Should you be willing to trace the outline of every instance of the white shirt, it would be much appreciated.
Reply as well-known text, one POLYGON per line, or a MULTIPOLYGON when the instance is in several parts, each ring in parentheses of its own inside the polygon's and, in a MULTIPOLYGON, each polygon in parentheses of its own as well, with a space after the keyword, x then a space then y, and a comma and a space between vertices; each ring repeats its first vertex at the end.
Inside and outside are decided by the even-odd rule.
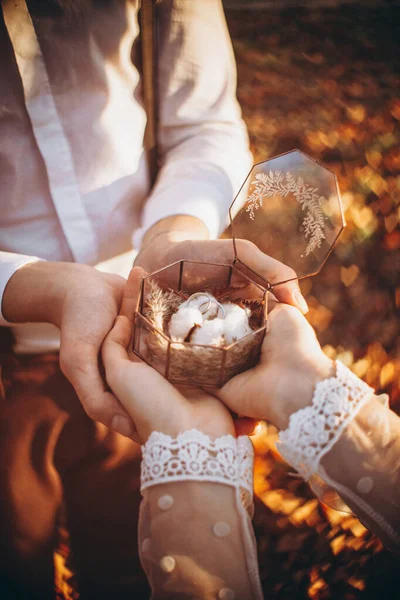
MULTIPOLYGON (((160 122, 159 135, 162 165, 156 186, 150 191, 143 141, 146 117, 142 104, 140 79, 135 60, 135 44, 139 31, 137 19, 138 1, 132 0, 87 3, 84 15, 66 15, 54 4, 47 8, 38 0, 29 2, 29 12, 24 1, 2 0, 3 21, 0 17, 0 182, 1 197, 0 228, 0 299, 9 279, 17 269, 31 260, 74 261, 95 265, 138 247, 145 231, 162 218, 176 214, 186 214, 198 217, 206 223, 212 237, 217 237, 226 224, 229 205, 251 166, 247 135, 236 98, 236 75, 233 54, 220 0, 164 0, 159 6, 159 49, 158 72, 160 122)), ((39 352, 55 347, 57 342, 42 343, 44 328, 38 337, 36 326, 13 326, 19 352, 39 352)), ((1 325, 10 324, 0 315, 1 325)))

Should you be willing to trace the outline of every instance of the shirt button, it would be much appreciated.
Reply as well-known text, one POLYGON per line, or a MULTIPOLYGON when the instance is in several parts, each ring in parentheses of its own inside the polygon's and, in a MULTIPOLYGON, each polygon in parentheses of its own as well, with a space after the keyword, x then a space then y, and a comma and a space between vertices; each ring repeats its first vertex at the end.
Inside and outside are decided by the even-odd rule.
POLYGON ((221 600, 234 600, 235 596, 235 594, 233 590, 229 588, 223 588, 219 591, 218 595, 218 599, 221 600))
POLYGON ((176 561, 175 560, 172 556, 164 556, 160 561, 160 566, 163 571, 167 573, 171 573, 174 569, 176 565, 176 561))
POLYGON ((172 506, 174 502, 172 496, 168 495, 162 495, 158 500, 158 506, 161 510, 165 511, 169 510, 172 506))
POLYGON ((370 476, 361 477, 357 484, 357 490, 361 493, 365 494, 371 491, 373 487, 373 480, 370 476))
POLYGON ((214 534, 218 537, 222 538, 227 536, 230 534, 231 530, 230 526, 225 522, 218 522, 214 524, 213 529, 214 534))

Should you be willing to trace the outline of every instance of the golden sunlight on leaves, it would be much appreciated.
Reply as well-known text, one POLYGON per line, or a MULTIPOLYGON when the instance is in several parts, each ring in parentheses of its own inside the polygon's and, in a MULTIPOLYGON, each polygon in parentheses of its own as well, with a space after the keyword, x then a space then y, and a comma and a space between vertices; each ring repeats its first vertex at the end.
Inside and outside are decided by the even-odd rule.
POLYGON ((395 213, 387 217, 385 217, 384 222, 385 228, 388 233, 392 233, 399 223, 398 217, 399 216, 395 213))
POLYGON ((382 155, 380 151, 376 149, 371 149, 366 151, 366 156, 368 164, 374 169, 378 168, 380 165, 382 161, 382 155))
POLYGON ((314 566, 310 572, 309 578, 310 580, 310 585, 308 589, 308 596, 311 598, 316 598, 320 597, 320 592, 327 588, 327 584, 325 580, 314 566))
POLYGON ((306 502, 294 510, 289 517, 289 520, 293 525, 298 526, 305 522, 309 523, 313 515, 315 515, 319 504, 317 499, 313 499, 306 502))
POLYGON ((384 248, 390 251, 396 250, 400 250, 400 232, 399 230, 395 230, 386 235, 384 239, 384 248))
POLYGON ((391 101, 391 105, 390 107, 391 113, 395 119, 400 120, 400 99, 394 99, 391 101))
MULTIPOLYGON (((364 233, 370 235, 375 232, 378 226, 378 222, 376 217, 370 207, 366 206, 360 207, 354 206, 349 209, 349 220, 364 233)), ((369 185, 370 191, 372 189, 369 185)), ((371 183, 371 180, 368 181, 371 183)))
POLYGON ((398 172, 400 169, 400 148, 392 148, 387 154, 384 155, 383 159, 384 165, 388 171, 393 172, 398 172))
POLYGON ((347 287, 348 287, 353 284, 353 283, 357 278, 359 274, 360 271, 358 266, 356 265, 352 265, 348 268, 344 267, 340 267, 340 278, 343 284, 347 287))
POLYGON ((333 312, 329 309, 321 304, 318 303, 314 297, 308 298, 309 312, 307 317, 312 326, 318 331, 323 331, 327 329, 331 322, 333 318, 333 312))
POLYGON ((345 549, 346 545, 346 536, 343 534, 333 539, 330 544, 333 554, 336 555, 343 551, 345 549))
POLYGON ((355 577, 350 577, 349 580, 349 584, 353 587, 361 591, 362 591, 365 589, 366 585, 364 581, 355 577))
POLYGON ((359 104, 357 104, 353 106, 348 106, 346 109, 347 116, 354 122, 358 124, 360 124, 365 119, 366 115, 366 111, 365 107, 359 104))
POLYGON ((61 526, 59 530, 59 544, 57 550, 54 554, 55 581, 54 582, 56 594, 56 600, 78 600, 79 596, 74 575, 68 564, 69 550, 69 535, 64 526, 61 526))
MULTIPOLYGON (((380 375, 380 383, 382 387, 386 387, 388 384, 392 383, 396 374, 396 367, 394 362, 390 361, 383 365, 380 375)), ((397 374, 399 377, 400 373, 400 369, 397 369, 397 374)))
POLYGON ((362 359, 361 359, 354 363, 352 368, 354 372, 358 377, 363 378, 364 378, 369 368, 371 363, 370 359, 367 357, 362 359))
MULTIPOLYGON (((365 20, 364 13, 342 7, 329 13, 291 11, 284 16, 278 11, 232 13, 229 18, 238 62, 239 96, 249 130, 255 162, 298 147, 333 170, 338 177, 347 225, 335 250, 318 276, 301 282, 301 288, 311 308, 307 317, 316 330, 325 354, 332 359, 339 359, 380 392, 388 392, 393 408, 400 409, 399 325, 400 293, 400 100, 398 93, 400 82, 394 57, 393 36, 387 46, 373 41, 388 39, 387 23, 380 25, 379 14, 365 20), (364 21, 360 29, 353 26, 361 13, 364 21), (270 43, 268 33, 272 28, 274 37, 270 43)), ((385 563, 395 572, 395 561, 383 551, 381 543, 355 518, 318 502, 308 487, 281 459, 275 447, 277 431, 263 423, 255 437, 255 488, 259 503, 255 521, 259 547, 260 564, 266 597, 273 600, 337 599, 358 600, 368 588, 367 582, 375 578, 379 585, 381 573, 374 565, 374 556, 383 554, 385 563)))

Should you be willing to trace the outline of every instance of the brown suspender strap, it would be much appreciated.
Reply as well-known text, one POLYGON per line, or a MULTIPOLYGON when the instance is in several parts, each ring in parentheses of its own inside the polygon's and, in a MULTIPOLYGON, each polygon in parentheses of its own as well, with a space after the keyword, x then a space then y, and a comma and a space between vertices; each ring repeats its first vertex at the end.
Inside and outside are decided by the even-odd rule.
POLYGON ((144 104, 147 116, 147 122, 144 143, 148 154, 148 158, 151 184, 154 185, 157 176, 158 168, 158 155, 157 132, 158 121, 157 90, 157 21, 156 17, 157 9, 157 0, 141 0, 140 19, 141 50, 142 58, 142 84, 144 104))

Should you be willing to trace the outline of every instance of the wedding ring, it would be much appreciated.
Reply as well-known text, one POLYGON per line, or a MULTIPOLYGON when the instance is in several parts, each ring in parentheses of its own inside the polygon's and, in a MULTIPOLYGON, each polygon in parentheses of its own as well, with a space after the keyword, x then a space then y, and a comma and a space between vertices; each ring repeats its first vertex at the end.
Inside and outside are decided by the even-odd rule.
POLYGON ((187 305, 190 306, 191 302, 196 299, 203 297, 206 299, 198 305, 196 306, 206 319, 212 319, 218 317, 225 318, 225 311, 222 305, 214 298, 209 294, 205 292, 198 292, 189 297, 187 301, 187 305))
POLYGON ((206 303, 199 306, 200 311, 205 317, 209 319, 213 319, 217 317, 224 319, 225 317, 225 311, 222 305, 215 299, 210 299, 210 305, 205 311, 201 309, 206 303))
POLYGON ((212 300, 209 294, 204 292, 197 292, 190 296, 186 302, 187 306, 191 306, 189 305, 195 300, 202 297, 206 299, 205 301, 197 305, 197 307, 203 315, 210 308, 212 300), (204 310, 200 310, 202 309, 200 308, 204 306, 205 306, 204 310))

